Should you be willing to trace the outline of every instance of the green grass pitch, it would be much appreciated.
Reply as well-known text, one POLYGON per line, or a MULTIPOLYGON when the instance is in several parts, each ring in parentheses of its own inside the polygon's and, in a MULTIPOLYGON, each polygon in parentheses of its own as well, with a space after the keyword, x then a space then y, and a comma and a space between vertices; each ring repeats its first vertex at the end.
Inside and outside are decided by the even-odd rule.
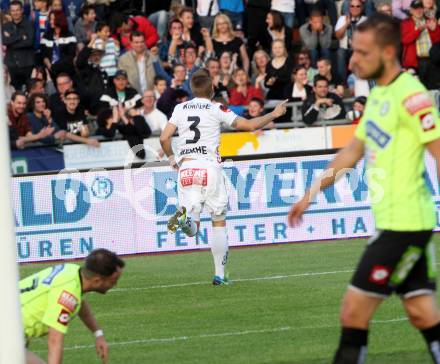
MULTIPOLYGON (((209 251, 167 255, 130 257, 126 259, 127 266, 117 288, 106 295, 88 294, 84 297, 89 301, 110 345, 110 363, 116 364, 137 363, 166 364, 170 363, 237 364, 245 363, 272 364, 302 363, 307 364, 329 363, 337 345, 339 334, 338 314, 340 301, 353 269, 367 240, 358 239, 231 250, 228 266, 233 285, 216 287, 211 285, 212 271, 211 255, 209 251)), ((393 297, 380 307, 370 331, 368 363, 431 363, 422 336, 405 321, 399 299, 393 297)), ((94 352, 94 339, 77 317, 72 323, 66 338, 64 363, 100 364, 94 352)), ((46 343, 45 338, 32 341, 30 349, 45 357, 46 343)), ((25 276, 46 266, 42 264, 21 266, 20 275, 25 276)), ((440 234, 434 239, 440 242, 440 234)))

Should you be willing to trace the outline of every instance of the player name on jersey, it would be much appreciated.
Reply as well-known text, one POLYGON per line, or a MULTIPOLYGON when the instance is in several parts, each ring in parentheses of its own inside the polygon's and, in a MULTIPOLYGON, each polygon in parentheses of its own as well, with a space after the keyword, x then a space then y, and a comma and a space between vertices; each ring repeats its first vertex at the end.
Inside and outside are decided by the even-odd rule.
POLYGON ((181 156, 192 154, 202 154, 206 155, 207 153, 207 147, 205 146, 198 146, 196 147, 184 149, 181 150, 180 153, 181 156))
POLYGON ((183 105, 183 110, 201 110, 205 109, 209 110, 211 108, 211 104, 207 103, 188 103, 183 105))

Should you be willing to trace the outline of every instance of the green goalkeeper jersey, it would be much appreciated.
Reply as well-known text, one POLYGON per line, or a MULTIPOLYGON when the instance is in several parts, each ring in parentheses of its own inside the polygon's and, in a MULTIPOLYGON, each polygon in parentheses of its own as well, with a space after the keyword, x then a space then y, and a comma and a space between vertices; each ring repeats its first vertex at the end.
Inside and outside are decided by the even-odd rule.
POLYGON ((365 160, 371 203, 377 229, 400 231, 410 231, 431 230, 435 225, 435 211, 432 197, 424 179, 425 170, 424 157, 424 145, 440 137, 440 128, 437 111, 434 102, 425 87, 414 77, 406 73, 401 73, 390 85, 374 87, 368 99, 363 117, 354 135, 365 143, 365 160))
POLYGON ((21 280, 19 284, 22 313, 25 334, 27 338, 39 337, 47 334, 50 326, 65 335, 67 331, 70 320, 80 311, 82 291, 80 273, 80 266, 73 264, 61 264, 43 270, 21 280))

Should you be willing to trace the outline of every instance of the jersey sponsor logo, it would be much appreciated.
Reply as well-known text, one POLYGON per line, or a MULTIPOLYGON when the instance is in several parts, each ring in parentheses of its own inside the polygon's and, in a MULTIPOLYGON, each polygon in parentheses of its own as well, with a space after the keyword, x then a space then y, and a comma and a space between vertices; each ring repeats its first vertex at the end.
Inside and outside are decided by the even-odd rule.
POLYGON ((182 186, 184 187, 193 185, 206 186, 207 186, 207 176, 208 178, 207 169, 189 168, 181 170, 180 175, 180 181, 182 186))
POLYGON ((64 264, 60 264, 53 267, 51 272, 42 282, 43 284, 50 285, 55 277, 65 268, 64 264))
POLYGON ((207 150, 206 146, 198 146, 198 147, 182 149, 180 152, 181 157, 182 156, 192 154, 202 154, 206 155, 207 154, 207 150))
POLYGON ((70 316, 69 312, 63 309, 62 309, 58 317, 58 318, 57 322, 61 324, 62 325, 67 326, 69 322, 70 318, 70 316))
POLYGON ((231 110, 226 106, 222 104, 221 106, 220 104, 220 110, 222 110, 224 112, 231 112, 231 110))
POLYGON ((368 120, 366 124, 366 135, 370 138, 381 148, 385 148, 391 139, 391 136, 380 128, 377 124, 370 120, 368 120))
POLYGON ((77 306, 78 302, 78 301, 75 296, 68 292, 64 290, 63 291, 58 299, 58 303, 63 306, 68 310, 71 312, 74 312, 77 306))
POLYGON ((432 107, 433 105, 432 101, 429 95, 425 92, 418 92, 408 97, 403 101, 403 105, 411 115, 415 115, 418 112, 425 109, 432 107))
POLYGON ((369 281, 376 284, 380 285, 384 285, 387 283, 390 276, 390 268, 383 266, 376 265, 378 266, 373 266, 373 267, 370 274, 369 281))
POLYGON ((434 117, 432 113, 426 113, 421 115, 420 114, 420 119, 422 127, 424 132, 435 129, 436 125, 435 124, 434 117))

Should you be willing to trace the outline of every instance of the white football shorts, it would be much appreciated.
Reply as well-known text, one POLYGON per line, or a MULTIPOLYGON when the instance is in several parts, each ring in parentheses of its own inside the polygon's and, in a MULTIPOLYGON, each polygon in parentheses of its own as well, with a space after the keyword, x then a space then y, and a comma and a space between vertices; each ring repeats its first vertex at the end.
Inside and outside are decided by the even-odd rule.
POLYGON ((216 216, 225 215, 227 211, 228 199, 224 173, 222 167, 216 162, 205 160, 188 160, 183 161, 179 169, 178 178, 178 200, 180 206, 184 206, 187 210, 194 218, 198 218, 199 214, 203 211, 211 214, 213 218, 216 216))

